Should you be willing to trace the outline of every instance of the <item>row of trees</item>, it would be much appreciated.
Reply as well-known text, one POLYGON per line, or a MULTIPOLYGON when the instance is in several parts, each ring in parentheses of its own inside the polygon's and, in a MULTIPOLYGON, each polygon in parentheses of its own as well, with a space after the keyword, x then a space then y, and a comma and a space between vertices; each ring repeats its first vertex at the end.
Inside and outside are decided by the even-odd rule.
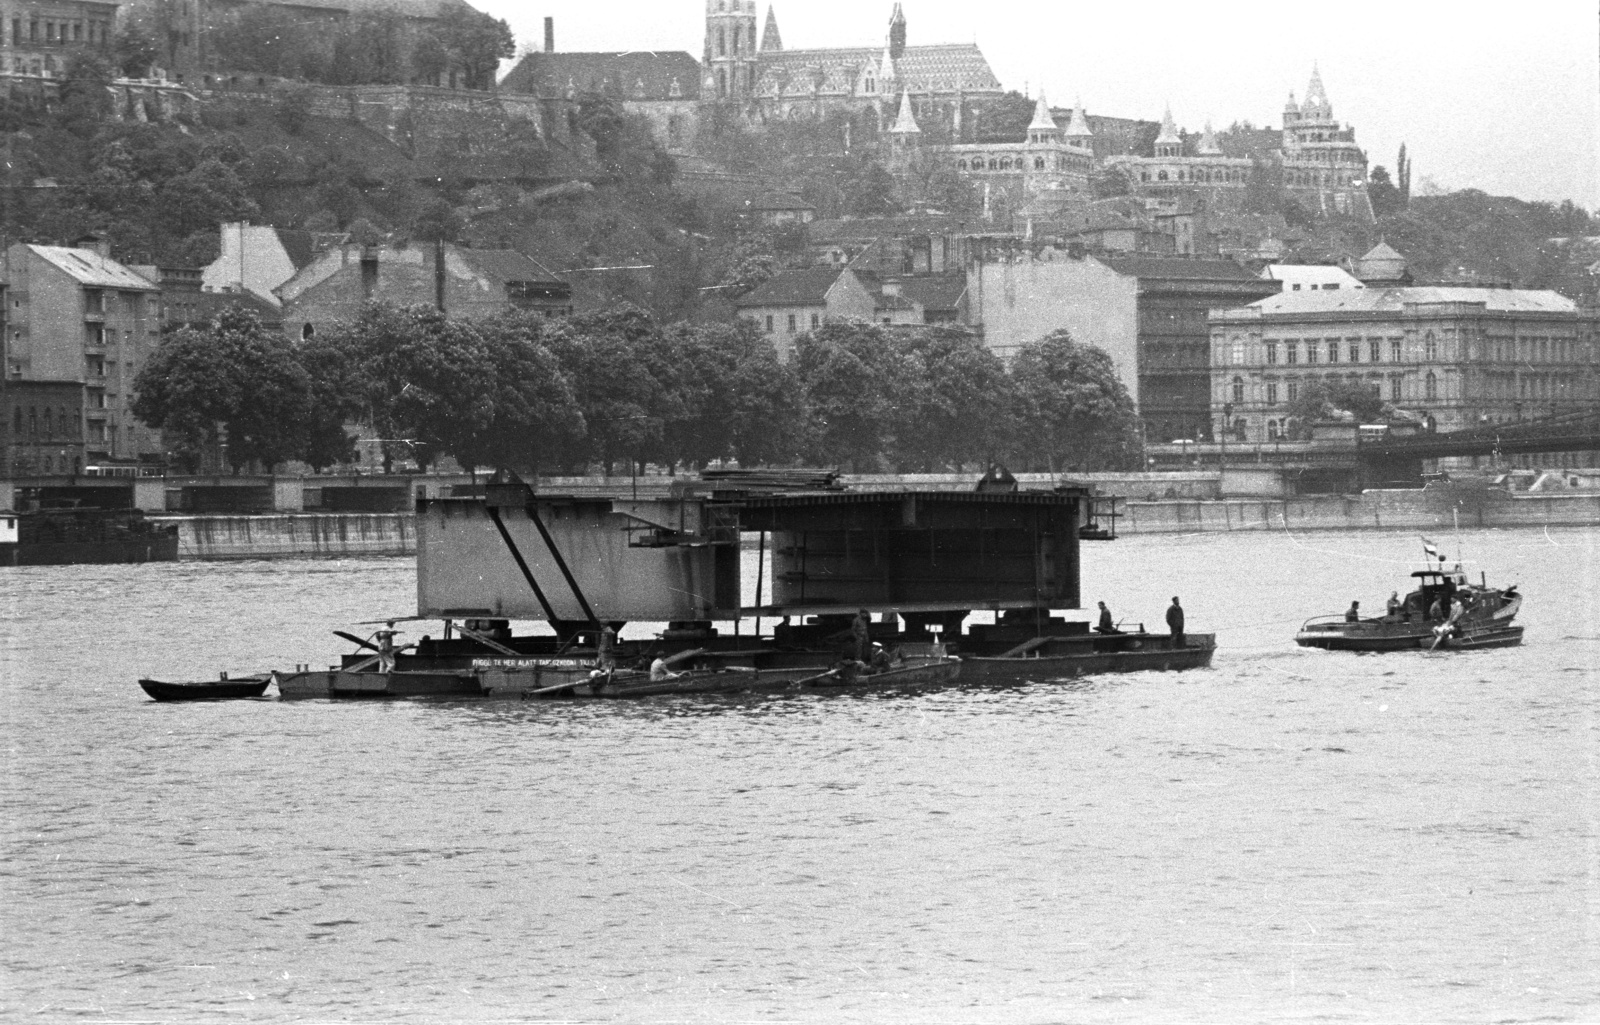
POLYGON ((1140 462, 1133 403, 1106 353, 1058 332, 1022 349, 1008 367, 969 332, 951 326, 888 331, 862 323, 828 325, 797 340, 792 360, 780 362, 776 348, 750 325, 660 325, 636 308, 557 320, 515 310, 483 320, 454 320, 432 308, 372 304, 351 321, 302 342, 289 342, 238 307, 207 327, 169 334, 138 375, 135 414, 164 433, 180 461, 194 468, 205 450, 223 445, 234 468, 301 460, 321 470, 353 457, 345 423, 358 422, 384 440, 387 459, 410 458, 427 467, 448 454, 467 469, 506 467, 523 473, 613 471, 629 466, 698 467, 729 458, 745 465, 804 463, 844 466, 856 471, 929 471, 1003 461, 1017 469, 1085 470, 1135 467, 1140 462))

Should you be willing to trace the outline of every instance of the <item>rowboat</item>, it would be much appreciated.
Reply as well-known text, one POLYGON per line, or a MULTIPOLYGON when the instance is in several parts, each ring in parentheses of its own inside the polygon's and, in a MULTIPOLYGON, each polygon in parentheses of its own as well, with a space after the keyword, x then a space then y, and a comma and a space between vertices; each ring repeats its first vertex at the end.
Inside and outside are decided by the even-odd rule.
POLYGON ((257 698, 262 696, 272 681, 271 673, 229 678, 225 675, 216 681, 187 682, 169 682, 150 679, 139 679, 139 685, 150 697, 159 702, 208 701, 257 698))
POLYGON ((1039 638, 1017 654, 995 656, 967 655, 962 673, 963 683, 1006 683, 1041 682, 1109 673, 1188 670, 1209 666, 1216 649, 1215 633, 1187 634, 1183 646, 1174 646, 1172 636, 1141 631, 1115 634, 1078 634, 1039 638))

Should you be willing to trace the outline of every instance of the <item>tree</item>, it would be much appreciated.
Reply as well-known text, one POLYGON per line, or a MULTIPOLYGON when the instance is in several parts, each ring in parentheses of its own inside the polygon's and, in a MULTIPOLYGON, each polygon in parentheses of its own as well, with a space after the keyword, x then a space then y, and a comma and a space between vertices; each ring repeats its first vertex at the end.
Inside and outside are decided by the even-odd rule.
POLYGON ((1116 198, 1133 194, 1135 186, 1134 174, 1130 168, 1120 164, 1113 164, 1098 167, 1091 173, 1090 182, 1092 191, 1097 199, 1116 198))
POLYGON ((114 68, 103 55, 93 50, 79 49, 69 58, 59 89, 62 121, 69 131, 87 137, 95 132, 100 122, 111 113, 113 105, 108 89, 114 76, 114 68))
POLYGON ((663 350, 679 371, 677 391, 683 408, 680 417, 667 422, 664 442, 669 458, 700 467, 731 456, 745 466, 790 460, 798 453, 803 416, 798 386, 791 368, 779 362, 775 345, 750 324, 741 320, 732 325, 700 326, 677 324, 662 331, 663 350))
POLYGON ((129 23, 118 29, 114 37, 112 50, 118 70, 126 77, 137 78, 147 77, 152 68, 161 58, 160 46, 139 24, 129 23))
POLYGON ((440 40, 451 55, 455 66, 461 69, 465 88, 488 91, 493 89, 500 60, 513 59, 516 55, 515 38, 507 23, 463 4, 450 7, 440 16, 437 25, 440 40))
POLYGON ((303 445, 311 398, 310 380, 283 337, 266 329, 252 311, 239 305, 224 311, 215 322, 203 329, 185 328, 166 336, 138 374, 132 412, 147 425, 161 430, 186 463, 195 464, 207 445, 226 443, 227 459, 235 473, 254 461, 268 469, 296 455, 303 445))
POLYGON ((1412 165, 1407 152, 1406 144, 1402 143, 1400 147, 1397 159, 1397 172, 1398 204, 1400 209, 1405 209, 1409 207, 1411 198, 1412 165))
POLYGON ((857 217, 880 216, 896 213, 901 209, 895 197, 895 180, 879 163, 867 161, 854 167, 841 184, 845 213, 857 217))
POLYGON ((1066 330, 1058 330, 1038 341, 1022 347, 1012 361, 1011 372, 1017 410, 1016 432, 1012 447, 1025 463, 1045 464, 1052 473, 1062 469, 1089 471, 1135 468, 1140 460, 1135 406, 1110 357, 1100 348, 1076 343, 1066 330))
POLYGON ((856 473, 877 470, 880 456, 890 448, 897 423, 895 396, 912 376, 915 369, 878 326, 856 322, 827 324, 795 341, 794 363, 811 416, 807 439, 809 458, 826 463, 848 463, 856 473))
POLYGON ((1375 216, 1381 218, 1400 210, 1400 192, 1391 179, 1386 167, 1379 165, 1372 168, 1368 181, 1368 194, 1375 216))
POLYGON ((679 390, 679 371, 664 351, 656 324, 649 315, 634 307, 625 306, 602 313, 573 317, 552 327, 544 339, 569 378, 577 406, 588 431, 565 451, 563 462, 572 467, 598 462, 608 477, 619 460, 640 461, 665 454, 664 443, 667 422, 683 416, 686 408, 679 390))
POLYGON ((1374 387, 1350 382, 1311 381, 1304 384, 1295 400, 1289 404, 1288 430, 1291 437, 1301 440, 1310 438, 1312 425, 1320 421, 1351 418, 1358 423, 1380 422, 1393 413, 1393 408, 1387 405, 1374 387))
POLYGON ((900 468, 929 472, 951 465, 988 462, 1006 445, 1010 433, 1007 427, 1013 404, 1012 387, 1003 362, 971 332, 955 326, 936 326, 893 336, 912 371, 896 385, 894 397, 893 459, 900 468))

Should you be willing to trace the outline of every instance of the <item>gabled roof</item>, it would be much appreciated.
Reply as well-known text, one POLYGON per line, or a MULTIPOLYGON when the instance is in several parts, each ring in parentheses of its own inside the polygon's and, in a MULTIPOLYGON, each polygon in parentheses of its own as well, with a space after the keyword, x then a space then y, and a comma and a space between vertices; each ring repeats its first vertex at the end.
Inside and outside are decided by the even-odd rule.
POLYGON ((1488 311, 1498 312, 1557 313, 1577 312, 1578 307, 1573 301, 1553 291, 1443 286, 1369 287, 1328 291, 1293 291, 1276 294, 1250 305, 1268 315, 1287 315, 1336 312, 1401 313, 1407 304, 1464 303, 1483 303, 1488 311))
POLYGON ((512 250, 452 248, 452 252, 461 257, 483 275, 503 283, 516 282, 566 283, 552 271, 526 255, 512 250))
POLYGON ((28 245, 28 249, 81 284, 96 287, 123 289, 133 291, 158 291, 157 286, 125 266, 88 249, 38 245, 28 245))
POLYGON ((561 97, 570 87, 580 93, 598 93, 624 100, 697 99, 701 91, 701 71, 699 63, 688 53, 683 51, 583 52, 541 52, 527 53, 499 84, 500 91, 561 97))
POLYGON ((948 311, 957 309, 968 288, 966 274, 928 275, 901 278, 900 289, 902 295, 923 306, 926 311, 948 311))
POLYGON ((740 306, 789 306, 824 305, 827 294, 845 271, 836 267, 813 267, 803 269, 782 271, 736 302, 740 306))

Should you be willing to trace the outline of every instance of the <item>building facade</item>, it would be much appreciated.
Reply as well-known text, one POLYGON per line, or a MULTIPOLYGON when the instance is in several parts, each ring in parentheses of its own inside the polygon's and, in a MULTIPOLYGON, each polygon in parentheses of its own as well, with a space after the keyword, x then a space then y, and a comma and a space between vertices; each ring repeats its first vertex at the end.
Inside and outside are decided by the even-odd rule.
POLYGON ((838 267, 814 267, 781 272, 737 301, 739 316, 755 325, 765 337, 774 342, 781 360, 787 361, 792 355, 795 341, 798 337, 829 323, 857 320, 870 323, 878 320, 879 299, 852 270, 838 267))
POLYGON ((159 462, 164 454, 159 434, 138 421, 131 412, 134 378, 159 340, 162 310, 157 286, 111 258, 103 239, 71 248, 15 243, 5 251, 6 321, 4 368, 8 385, 50 382, 80 388, 79 406, 69 412, 81 420, 85 463, 159 462))
POLYGON ((8 0, 0 5, 0 76, 26 78, 54 78, 64 72, 72 50, 85 47, 110 50, 119 3, 100 0, 8 0))
POLYGON ((1243 305, 1277 293, 1278 283, 1261 279, 1232 260, 1158 258, 1146 256, 1102 257, 1104 264, 1137 282, 1137 336, 1138 398, 1146 439, 1159 444, 1175 439, 1203 439, 1211 437, 1211 337, 1208 316, 1212 308, 1243 305))
POLYGON ((1594 408, 1600 398, 1600 316, 1554 292, 1470 287, 1383 287, 1370 284, 1359 290, 1286 292, 1238 309, 1214 311, 1211 316, 1211 409, 1215 431, 1224 430, 1224 408, 1229 407, 1228 437, 1251 441, 1271 440, 1287 431, 1290 405, 1313 383, 1360 386, 1444 431, 1469 428, 1487 422, 1507 422, 1594 408))

